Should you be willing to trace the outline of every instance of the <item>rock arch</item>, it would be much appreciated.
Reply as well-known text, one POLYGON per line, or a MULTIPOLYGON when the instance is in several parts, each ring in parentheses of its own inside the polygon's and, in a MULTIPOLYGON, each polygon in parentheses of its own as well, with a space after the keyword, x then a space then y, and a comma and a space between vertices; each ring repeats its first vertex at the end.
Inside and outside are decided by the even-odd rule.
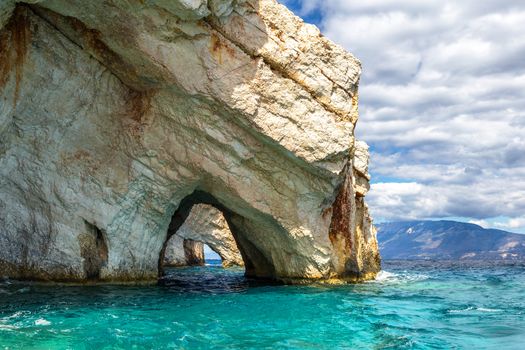
POLYGON ((188 255, 196 255, 201 256, 199 263, 204 265, 204 251, 203 244, 205 244, 221 258, 223 267, 244 266, 244 263, 238 247, 224 216, 220 211, 211 205, 201 204, 194 205, 184 223, 175 233, 171 232, 171 238, 168 237, 164 262, 165 266, 183 266, 188 265, 188 255), (186 240, 193 242, 189 247, 191 251, 187 250, 184 244, 186 240))
POLYGON ((307 25, 273 0, 227 1, 217 8, 217 1, 196 0, 192 8, 186 0, 105 2, 76 0, 28 1, 23 4, 10 0, 0 3, 0 247, 0 271, 9 277, 52 280, 85 281, 88 275, 81 246, 86 221, 103 232, 107 253, 95 274, 102 281, 156 280, 158 273, 158 261, 173 215, 184 216, 189 205, 201 201, 223 209, 245 259, 248 274, 291 282, 318 280, 356 280, 372 278, 380 267, 375 234, 363 197, 368 189, 366 146, 355 141, 353 133, 357 119, 357 90, 360 72, 360 61, 320 35, 315 27, 307 25))
POLYGON ((176 267, 197 266, 201 266, 205 265, 205 259, 204 244, 201 242, 183 238, 177 235, 173 235, 167 240, 165 248, 161 252, 159 263, 159 275, 162 275, 166 267, 176 267))
MULTIPOLYGON (((172 218, 168 230, 168 234, 162 249, 164 250, 168 241, 181 227, 187 219, 195 205, 204 204, 211 206, 217 209, 222 213, 230 228, 242 256, 246 271, 246 275, 251 277, 274 278, 276 267, 272 257, 272 250, 277 248, 267 244, 263 245, 259 240, 254 239, 254 235, 249 233, 246 229, 259 225, 267 225, 268 228, 275 225, 270 218, 253 214, 240 214, 233 210, 229 206, 222 203, 212 195, 204 191, 196 190, 190 195, 183 199, 172 218)), ((159 273, 163 273, 161 267, 164 253, 161 251, 159 262, 159 273)), ((269 235, 277 233, 267 231, 269 235)))

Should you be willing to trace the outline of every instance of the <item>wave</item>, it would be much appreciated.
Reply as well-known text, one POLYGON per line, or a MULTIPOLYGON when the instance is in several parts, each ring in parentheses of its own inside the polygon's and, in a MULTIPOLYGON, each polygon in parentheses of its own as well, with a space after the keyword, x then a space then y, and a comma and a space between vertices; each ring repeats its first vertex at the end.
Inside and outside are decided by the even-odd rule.
POLYGON ((43 318, 40 318, 34 321, 35 325, 40 325, 44 326, 51 325, 51 322, 43 318))
POLYGON ((14 330, 18 330, 20 328, 14 325, 4 324, 0 323, 0 330, 10 331, 14 330))
POLYGON ((31 291, 30 287, 23 287, 25 288, 20 288, 15 290, 12 288, 7 289, 3 288, 0 288, 0 294, 10 295, 17 294, 26 293, 31 291))
POLYGON ((4 322, 17 318, 25 317, 31 314, 29 311, 18 311, 10 315, 0 318, 0 323, 3 322, 4 322))
POLYGON ((403 272, 404 273, 395 273, 383 270, 378 273, 375 280, 368 282, 371 283, 405 283, 418 282, 429 279, 430 276, 423 274, 403 272))
POLYGON ((490 313, 501 312, 504 310, 498 309, 487 308, 481 307, 471 307, 473 306, 462 309, 451 309, 447 310, 447 313, 457 314, 460 313, 479 312, 490 313))

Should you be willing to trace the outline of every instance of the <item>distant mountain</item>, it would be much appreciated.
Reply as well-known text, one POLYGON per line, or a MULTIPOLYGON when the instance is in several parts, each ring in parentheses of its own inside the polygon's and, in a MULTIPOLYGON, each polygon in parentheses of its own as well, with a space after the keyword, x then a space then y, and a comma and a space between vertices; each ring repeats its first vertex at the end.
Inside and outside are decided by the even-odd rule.
POLYGON ((378 229, 378 238, 381 256, 385 259, 497 259, 515 260, 525 259, 525 234, 519 234, 493 229, 485 229, 478 225, 452 221, 407 221, 385 223, 376 225, 378 229))

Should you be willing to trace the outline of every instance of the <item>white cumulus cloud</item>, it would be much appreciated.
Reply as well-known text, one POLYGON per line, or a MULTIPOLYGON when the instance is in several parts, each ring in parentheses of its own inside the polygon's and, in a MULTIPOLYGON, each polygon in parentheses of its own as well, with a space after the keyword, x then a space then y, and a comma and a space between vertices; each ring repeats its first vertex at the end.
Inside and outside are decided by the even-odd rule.
POLYGON ((372 149, 371 170, 374 182, 369 200, 373 215, 382 220, 452 217, 462 217, 485 224, 525 232, 525 72, 525 2, 514 0, 425 0, 369 0, 365 1, 343 0, 283 0, 304 18, 312 17, 327 37, 345 47, 362 61, 363 69, 360 90, 360 120, 357 130, 358 137, 368 142, 372 149), (494 221, 504 216, 506 221, 494 221))

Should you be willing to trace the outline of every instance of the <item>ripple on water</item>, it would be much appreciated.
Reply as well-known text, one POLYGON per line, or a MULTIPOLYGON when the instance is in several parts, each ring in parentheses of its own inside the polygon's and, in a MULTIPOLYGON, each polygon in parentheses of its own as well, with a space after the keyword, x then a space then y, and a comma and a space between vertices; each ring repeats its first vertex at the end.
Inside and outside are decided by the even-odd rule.
POLYGON ((460 314, 476 312, 485 313, 495 313, 502 312, 505 310, 499 309, 488 308, 482 307, 474 307, 470 306, 462 309, 450 309, 446 311, 447 313, 454 314, 460 314))
POLYGON ((329 286, 285 286, 256 283, 243 277, 243 271, 208 267, 170 270, 158 286, 104 286, 68 287, 18 283, 0 284, 0 341, 0 348, 18 349, 35 348, 55 349, 76 348, 180 348, 203 349, 233 348, 326 349, 450 349, 519 349, 525 338, 525 302, 521 295, 525 289, 525 270, 522 265, 517 267, 493 265, 486 267, 475 265, 411 262, 387 263, 376 281, 357 285, 329 286))

